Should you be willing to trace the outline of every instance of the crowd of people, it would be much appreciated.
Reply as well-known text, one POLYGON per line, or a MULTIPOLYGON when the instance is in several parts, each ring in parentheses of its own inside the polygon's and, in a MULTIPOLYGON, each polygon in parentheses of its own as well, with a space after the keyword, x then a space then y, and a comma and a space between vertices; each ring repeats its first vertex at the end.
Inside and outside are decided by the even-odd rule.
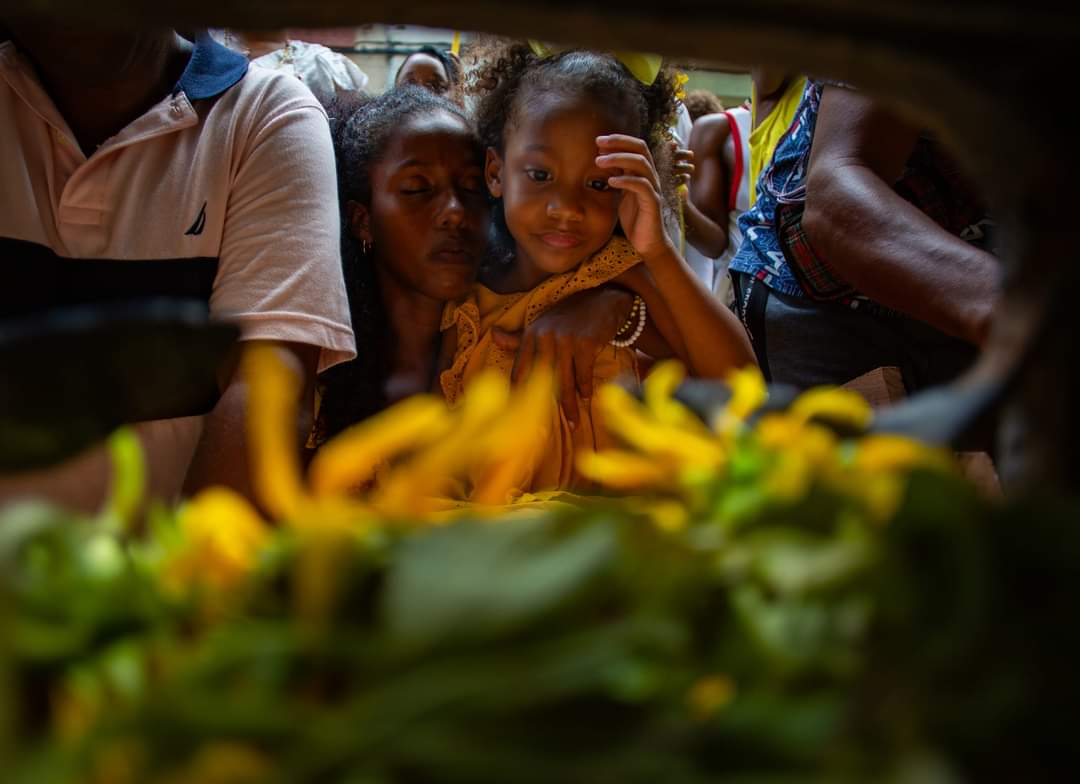
MULTIPOLYGON (((297 407, 297 450, 316 451, 326 439, 413 394, 434 392, 458 406, 476 376, 492 369, 513 385, 540 365, 552 366, 560 383, 551 407, 549 446, 520 481, 520 491, 581 487, 574 455, 606 442, 592 393, 607 380, 640 380, 659 359, 675 357, 697 378, 723 379, 733 370, 756 362, 769 380, 801 387, 845 383, 875 367, 898 367, 908 393, 953 379, 969 365, 985 339, 999 284, 988 213, 934 135, 852 86, 755 69, 751 105, 728 110, 708 94, 683 95, 677 71, 654 57, 485 40, 462 57, 428 46, 407 57, 385 94, 366 95, 366 77, 341 55, 279 35, 92 32, 11 20, 0 50, 0 177, 4 190, 0 240, 10 265, 46 258, 48 273, 20 275, 6 299, 68 305, 172 294, 204 298, 212 316, 239 325, 242 344, 268 342, 303 383, 297 407), (102 271, 86 289, 71 293, 61 279, 73 263, 102 271), (142 292, 116 280, 136 265, 152 271, 142 292)), ((223 373, 221 400, 207 416, 138 424, 154 494, 167 499, 216 483, 249 493, 244 432, 246 383, 233 366, 223 373)), ((39 494, 88 510, 100 503, 108 481, 108 461, 100 449, 52 470, 0 480, 0 499, 39 494)))

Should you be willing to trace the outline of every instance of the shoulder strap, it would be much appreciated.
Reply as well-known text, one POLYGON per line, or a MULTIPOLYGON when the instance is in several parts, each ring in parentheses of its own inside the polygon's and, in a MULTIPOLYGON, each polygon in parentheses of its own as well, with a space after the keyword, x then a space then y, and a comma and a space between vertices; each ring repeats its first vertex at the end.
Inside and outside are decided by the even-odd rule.
POLYGON ((734 115, 729 111, 724 110, 724 114, 728 120, 731 137, 734 144, 734 171, 731 177, 728 204, 728 210, 734 210, 742 182, 745 162, 743 158, 743 147, 741 137, 741 131, 734 115))

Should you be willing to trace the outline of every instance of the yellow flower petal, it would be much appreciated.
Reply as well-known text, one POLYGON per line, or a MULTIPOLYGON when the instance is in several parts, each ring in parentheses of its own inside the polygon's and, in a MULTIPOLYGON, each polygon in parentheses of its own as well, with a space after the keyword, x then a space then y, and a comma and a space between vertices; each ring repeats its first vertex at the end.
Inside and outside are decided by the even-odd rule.
POLYGON ((731 390, 731 397, 722 410, 716 415, 711 423, 713 431, 722 436, 728 444, 733 443, 733 437, 745 428, 745 423, 749 416, 763 405, 767 399, 767 388, 763 377, 756 366, 752 365, 734 370, 728 374, 726 381, 731 390))
POLYGON ((582 475, 602 485, 619 490, 642 490, 668 486, 672 483, 673 476, 670 468, 656 459, 631 453, 611 450, 602 452, 581 452, 577 458, 577 468, 582 475))
POLYGON ((869 403, 858 392, 838 387, 820 387, 808 391, 799 396, 789 409, 791 414, 806 421, 819 417, 834 422, 846 424, 858 430, 864 429, 870 424, 873 414, 869 403))
POLYGON ((233 491, 223 487, 214 487, 204 490, 180 508, 178 522, 183 541, 181 548, 163 569, 163 579, 176 590, 195 584, 204 585, 222 590, 229 589, 250 574, 259 553, 270 537, 270 529, 247 500, 233 491))
POLYGON ((713 716, 718 711, 729 704, 734 700, 736 689, 734 681, 726 675, 712 675, 701 678, 693 684, 687 694, 687 703, 692 713, 696 719, 703 721, 713 716))
POLYGON ((608 430, 634 448, 651 456, 682 464, 715 467, 723 465, 726 459, 726 452, 723 445, 704 429, 678 428, 655 421, 646 408, 639 403, 625 390, 613 383, 600 388, 598 398, 608 430))
POLYGON ((859 471, 869 473, 906 472, 918 468, 947 471, 953 469, 955 465, 951 456, 945 451, 926 446, 912 439, 897 434, 874 434, 865 437, 858 442, 855 453, 855 468, 859 471))
POLYGON ((675 500, 662 500, 643 504, 643 510, 660 530, 672 534, 679 533, 687 527, 690 517, 689 510, 684 502, 675 500))
POLYGON ((288 519, 295 516, 305 497, 295 433, 300 381, 296 373, 285 365, 277 354, 281 349, 269 345, 256 343, 245 348, 242 371, 248 384, 247 417, 251 478, 255 494, 264 507, 277 519, 288 519))
POLYGON ((408 399, 348 429, 324 444, 313 460, 309 472, 310 484, 315 495, 323 496, 341 493, 371 480, 379 463, 395 456, 403 451, 427 445, 446 434, 452 419, 445 402, 432 396, 425 395, 408 399))
POLYGON ((509 396, 509 384, 505 378, 494 372, 479 375, 468 387, 452 418, 452 424, 446 436, 395 467, 375 491, 372 498, 373 505, 385 514, 394 517, 415 517, 441 510, 442 502, 456 484, 455 479, 467 475, 483 442, 484 435, 505 409, 509 396))
POLYGON ((124 427, 113 433, 107 441, 107 446, 112 464, 112 486, 105 513, 110 516, 111 522, 122 530, 135 522, 135 517, 144 498, 146 485, 146 468, 142 443, 132 427, 124 427))
POLYGON ((707 433, 707 429, 698 417, 684 405, 674 398, 675 392, 686 377, 685 369, 681 363, 671 360, 658 363, 645 379, 642 386, 645 406, 658 423, 697 431, 703 434, 707 433))
POLYGON ((892 519, 896 513, 902 500, 906 487, 906 479, 895 476, 885 475, 863 477, 857 485, 852 487, 852 493, 857 497, 861 497, 869 515, 874 522, 885 523, 892 519))
POLYGON ((554 374, 548 368, 536 368, 524 387, 512 396, 511 402, 478 442, 476 457, 469 461, 477 464, 469 470, 475 480, 471 498, 477 504, 500 504, 509 502, 525 485, 533 468, 542 457, 550 439, 555 386, 554 374))
POLYGON ((273 768, 270 760, 264 753, 249 745, 233 741, 214 741, 202 745, 180 780, 194 784, 254 784, 270 779, 273 768))

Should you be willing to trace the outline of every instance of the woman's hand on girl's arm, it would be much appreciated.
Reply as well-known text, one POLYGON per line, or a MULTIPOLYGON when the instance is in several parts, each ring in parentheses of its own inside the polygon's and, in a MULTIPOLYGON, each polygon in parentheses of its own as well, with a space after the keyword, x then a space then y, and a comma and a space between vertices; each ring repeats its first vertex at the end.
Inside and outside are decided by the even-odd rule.
POLYGON ((597 358, 626 322, 633 304, 633 294, 621 288, 608 286, 579 292, 557 303, 520 332, 510 333, 497 329, 493 330, 493 341, 502 349, 517 352, 512 377, 514 384, 527 379, 536 363, 552 365, 559 379, 560 401, 564 414, 574 427, 580 420, 578 398, 589 401, 593 393, 594 367, 597 358))

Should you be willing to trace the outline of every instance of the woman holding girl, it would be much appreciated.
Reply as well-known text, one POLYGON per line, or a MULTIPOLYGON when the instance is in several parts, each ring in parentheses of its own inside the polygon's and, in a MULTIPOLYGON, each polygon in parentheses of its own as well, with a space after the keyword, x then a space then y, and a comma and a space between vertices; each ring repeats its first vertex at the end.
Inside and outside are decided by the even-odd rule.
MULTIPOLYGON (((483 151, 472 124, 461 106, 414 85, 404 85, 378 97, 342 96, 329 108, 338 167, 339 194, 342 213, 342 258, 354 332, 360 350, 356 359, 332 369, 320 377, 320 404, 311 447, 408 396, 437 390, 441 320, 445 304, 465 297, 472 289, 487 247, 489 200, 483 181, 483 151)), ((591 361, 626 319, 632 298, 623 291, 597 291, 568 299, 529 325, 524 343, 559 344, 559 359, 585 369, 583 384, 592 381, 591 361)), ((512 353, 522 342, 522 334, 500 333, 495 338, 512 353)), ((565 406, 572 413, 577 391, 571 390, 565 406)))

